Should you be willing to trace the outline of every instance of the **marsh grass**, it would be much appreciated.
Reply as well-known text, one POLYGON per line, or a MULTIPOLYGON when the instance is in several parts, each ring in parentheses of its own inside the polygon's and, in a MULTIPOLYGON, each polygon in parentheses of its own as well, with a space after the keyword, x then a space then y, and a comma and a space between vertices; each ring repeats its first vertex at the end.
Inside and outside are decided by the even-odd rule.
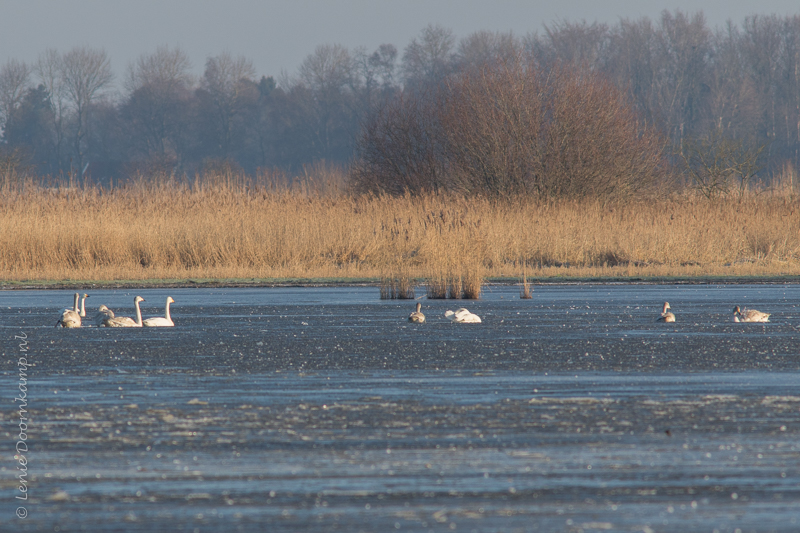
POLYGON ((380 299, 415 299, 415 290, 413 281, 408 276, 401 274, 397 275, 393 274, 388 276, 382 276, 380 283, 380 299))
POLYGON ((527 278, 527 263, 523 260, 523 269, 522 282, 520 292, 520 299, 532 299, 532 290, 527 278))
POLYGON ((403 196, 350 196, 342 186, 320 178, 283 183, 249 180, 227 172, 188 182, 166 177, 136 181, 110 189, 64 184, 47 188, 31 184, 4 184, 0 204, 0 276, 4 282, 71 280, 234 279, 393 278, 396 294, 402 294, 414 280, 424 280, 428 297, 477 298, 485 278, 518 278, 520 260, 527 264, 524 278, 719 276, 780 276, 800 274, 800 214, 793 174, 785 178, 784 188, 711 201, 688 193, 661 200, 609 205, 596 201, 499 201, 443 195, 403 196))

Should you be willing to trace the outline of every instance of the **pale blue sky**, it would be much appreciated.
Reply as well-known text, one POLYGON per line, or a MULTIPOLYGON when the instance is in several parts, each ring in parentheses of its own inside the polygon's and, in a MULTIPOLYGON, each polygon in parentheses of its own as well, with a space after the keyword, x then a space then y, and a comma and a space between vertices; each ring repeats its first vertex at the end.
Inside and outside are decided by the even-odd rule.
POLYGON ((703 11, 711 27, 722 26, 728 19, 740 26, 746 16, 753 14, 800 14, 798 0, 761 0, 757 2, 737 0, 611 0, 604 2, 593 0, 326 0, 260 0, 0 0, 0 65, 12 58, 32 63, 48 47, 64 52, 77 45, 104 48, 110 56, 115 73, 121 78, 129 62, 163 44, 178 45, 191 57, 196 75, 202 73, 206 58, 226 51, 251 58, 258 74, 279 77, 282 70, 293 75, 303 59, 318 45, 339 43, 351 49, 362 45, 371 51, 384 42, 394 44, 401 51, 430 22, 452 29, 458 38, 479 30, 512 31, 520 37, 532 31, 541 32, 544 24, 560 20, 614 23, 623 18, 637 19, 644 16, 655 20, 663 10, 703 11))

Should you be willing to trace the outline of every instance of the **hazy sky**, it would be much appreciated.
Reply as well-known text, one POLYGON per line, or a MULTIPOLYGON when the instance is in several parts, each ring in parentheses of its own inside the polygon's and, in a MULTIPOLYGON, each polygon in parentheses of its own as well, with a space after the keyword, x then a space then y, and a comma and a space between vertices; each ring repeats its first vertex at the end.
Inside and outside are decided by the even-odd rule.
POLYGON ((746 16, 753 14, 800 14, 797 0, 761 0, 757 2, 740 0, 522 0, 233 0, 0 0, 0 65, 12 58, 32 63, 48 47, 64 52, 77 45, 106 49, 119 80, 130 61, 160 45, 179 46, 191 57, 196 75, 202 73, 206 58, 226 51, 252 59, 258 74, 279 77, 282 71, 293 75, 305 57, 319 44, 341 44, 351 49, 364 45, 370 52, 383 43, 392 43, 401 51, 429 23, 441 24, 461 38, 477 30, 512 31, 519 37, 536 30, 541 33, 543 25, 561 20, 614 23, 623 18, 637 19, 644 16, 656 20, 663 10, 703 11, 711 27, 720 26, 730 19, 739 26, 746 16))

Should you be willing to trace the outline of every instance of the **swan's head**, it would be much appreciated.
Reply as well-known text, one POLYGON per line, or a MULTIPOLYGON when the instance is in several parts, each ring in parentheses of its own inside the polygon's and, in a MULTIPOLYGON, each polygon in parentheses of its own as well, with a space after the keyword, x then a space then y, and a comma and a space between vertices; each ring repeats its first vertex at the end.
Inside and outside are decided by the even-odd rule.
POLYGON ((671 309, 669 302, 665 302, 664 305, 664 310, 671 309))
POLYGON ((134 302, 135 304, 140 302, 144 302, 146 300, 140 296, 136 296, 134 300, 134 302))
POLYGON ((104 312, 109 310, 107 306, 105 304, 101 304, 98 309, 99 312, 104 312))
POLYGON ((174 299, 170 296, 168 296, 166 302, 169 303, 175 303, 174 299))
POLYGON ((82 296, 84 299, 89 297, 90 296, 86 293, 85 292, 82 296))
POLYGON ((740 314, 741 312, 739 307, 738 305, 734 307, 733 312, 735 314, 740 314))

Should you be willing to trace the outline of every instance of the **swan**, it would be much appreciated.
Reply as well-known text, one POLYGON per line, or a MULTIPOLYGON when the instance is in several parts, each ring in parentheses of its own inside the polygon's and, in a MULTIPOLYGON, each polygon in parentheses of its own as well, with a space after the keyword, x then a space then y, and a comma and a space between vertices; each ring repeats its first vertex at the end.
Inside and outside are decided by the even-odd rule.
POLYGON ((97 313, 94 318, 95 324, 99 327, 103 325, 103 321, 107 318, 114 318, 115 316, 112 310, 110 310, 105 304, 101 304, 99 308, 97 313))
POLYGON ((75 292, 74 297, 74 306, 69 308, 64 308, 61 313, 68 311, 74 311, 74 312, 79 314, 79 306, 80 294, 75 292))
POLYGON ((421 303, 416 303, 416 311, 411 313, 408 318, 409 322, 420 323, 424 323, 425 319, 425 315, 421 311, 421 303))
POLYGON ((445 317, 450 318, 451 321, 459 323, 480 323, 481 319, 476 315, 470 312, 464 308, 460 308, 454 312, 450 310, 445 312, 445 317))
POLYGON ((80 313, 79 313, 82 318, 87 316, 86 315, 85 306, 85 301, 89 296, 88 294, 84 293, 82 296, 80 304, 80 313))
POLYGON ((662 314, 660 316, 656 321, 659 322, 675 322, 675 315, 671 312, 666 311, 671 308, 669 303, 665 301, 663 308, 662 314))
POLYGON ((74 293, 74 304, 73 308, 66 308, 62 310, 61 315, 55 327, 61 326, 65 328, 77 328, 81 327, 81 316, 78 307, 80 297, 80 293, 74 293))
POLYGON ((769 322, 770 313, 765 313, 752 309, 740 309, 738 305, 733 310, 734 315, 733 318, 734 322, 769 322))
POLYGON ((135 296, 134 303, 136 311, 136 321, 129 317, 110 317, 102 319, 102 325, 106 327, 142 327, 142 318, 139 303, 145 301, 141 296, 135 296))
POLYGON ((174 303, 174 299, 169 295, 166 300, 165 313, 165 317, 152 317, 147 319, 143 321, 143 325, 147 327, 170 327, 175 326, 170 316, 170 304, 174 303))

